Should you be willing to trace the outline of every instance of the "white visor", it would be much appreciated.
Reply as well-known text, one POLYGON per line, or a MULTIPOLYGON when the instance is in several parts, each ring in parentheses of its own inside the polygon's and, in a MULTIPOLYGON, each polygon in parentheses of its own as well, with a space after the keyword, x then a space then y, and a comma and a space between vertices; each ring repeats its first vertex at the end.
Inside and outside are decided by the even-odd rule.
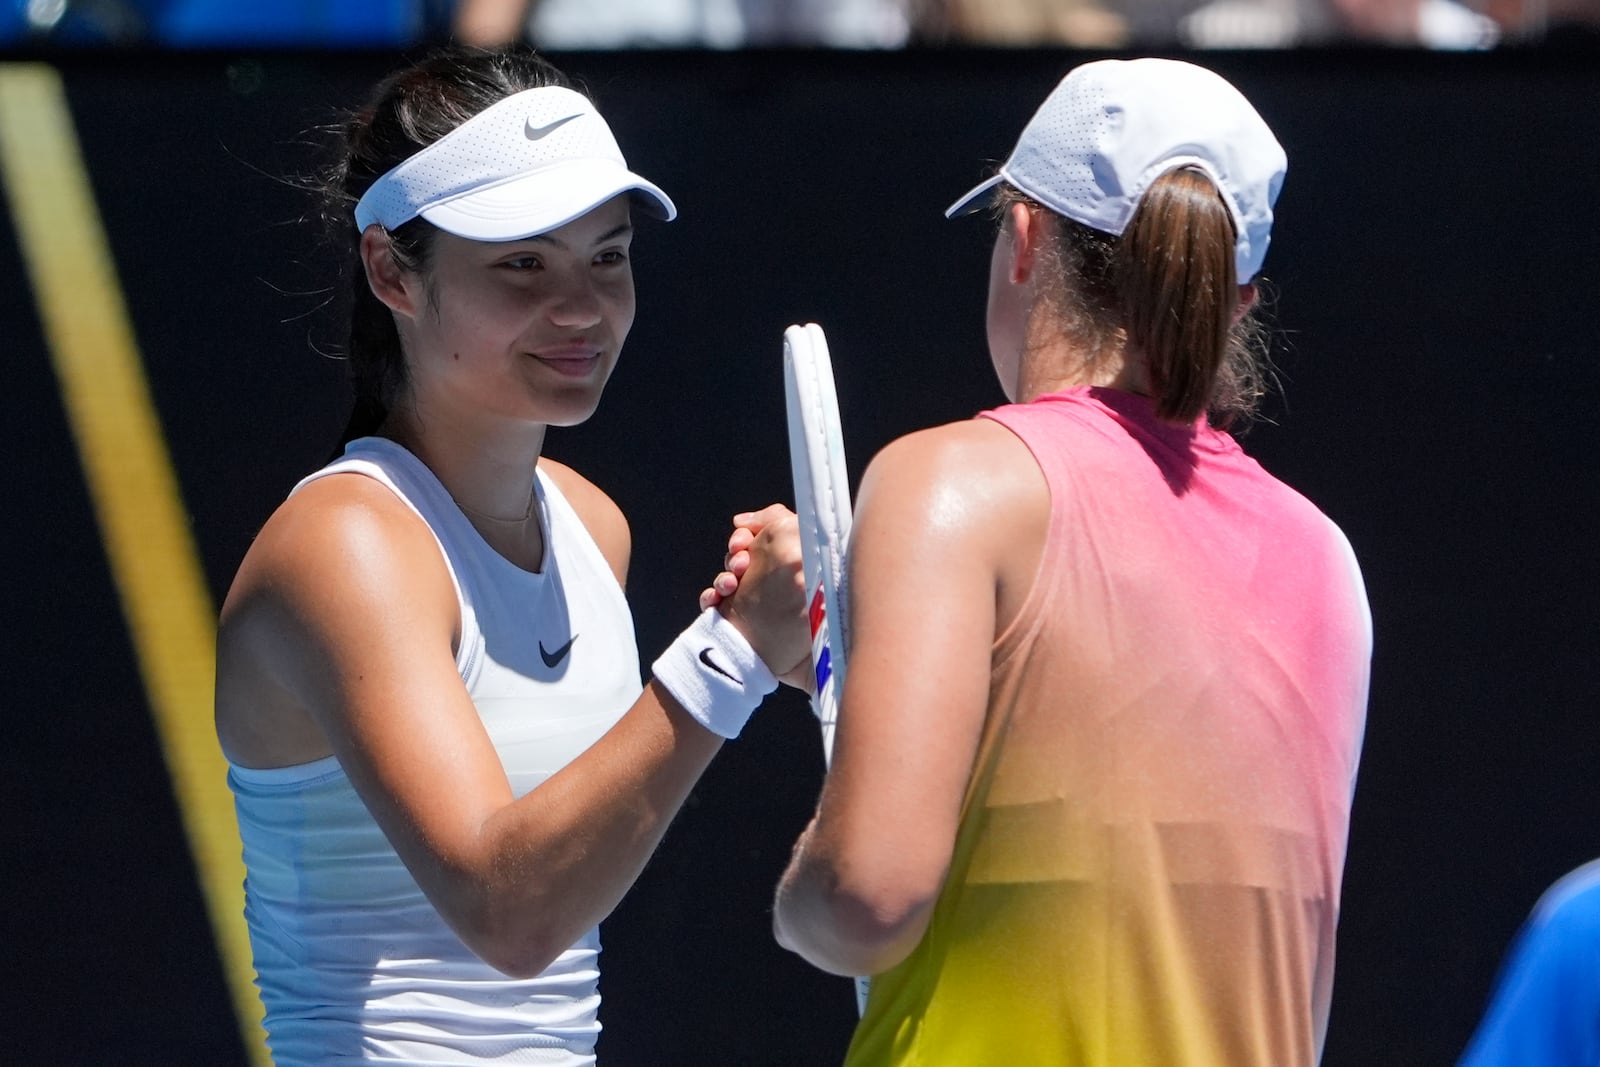
POLYGON ((632 193, 648 213, 669 221, 677 216, 674 204, 662 190, 630 170, 607 124, 586 96, 566 88, 544 87, 524 91, 503 99, 397 165, 374 182, 355 207, 358 230, 377 223, 390 231, 419 216, 441 229, 464 238, 483 241, 511 241, 542 234, 566 224, 622 193, 632 193))

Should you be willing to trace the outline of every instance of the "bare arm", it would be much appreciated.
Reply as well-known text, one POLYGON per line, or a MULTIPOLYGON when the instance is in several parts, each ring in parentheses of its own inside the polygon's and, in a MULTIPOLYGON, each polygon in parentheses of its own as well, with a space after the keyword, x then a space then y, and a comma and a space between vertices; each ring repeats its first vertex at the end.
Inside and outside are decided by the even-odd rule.
MULTIPOLYGON (((305 709, 426 895, 464 942, 485 961, 510 975, 535 975, 613 909, 639 872, 722 739, 703 728, 653 682, 617 725, 573 762, 522 798, 516 799, 456 670, 452 648, 459 619, 447 572, 427 528, 383 487, 358 476, 333 476, 307 487, 280 510, 255 544, 223 613, 222 643, 305 709)), ((763 584, 777 605, 788 591, 798 621, 801 599, 795 561, 775 559, 763 544, 763 584)), ((229 680, 219 674, 219 704, 229 697, 229 680)))
POLYGON ((1000 624, 1027 589, 1048 520, 1049 501, 1042 477, 1019 441, 995 423, 973 422, 923 432, 890 445, 872 462, 861 485, 850 545, 851 653, 830 770, 814 820, 800 840, 776 894, 774 928, 778 941, 822 969, 841 974, 875 974, 903 960, 921 939, 948 871, 965 791, 982 734, 989 697, 991 647, 1000 624))

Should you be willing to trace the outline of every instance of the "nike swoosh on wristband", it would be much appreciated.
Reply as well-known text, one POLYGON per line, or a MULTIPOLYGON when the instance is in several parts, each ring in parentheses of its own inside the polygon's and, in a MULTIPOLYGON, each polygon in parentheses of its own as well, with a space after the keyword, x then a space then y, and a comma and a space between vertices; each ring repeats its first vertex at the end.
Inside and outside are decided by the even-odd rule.
POLYGON ((553 652, 546 651, 541 639, 538 643, 541 657, 546 667, 552 669, 558 666, 570 651, 578 635, 574 633, 566 643, 553 652))
POLYGON ((698 657, 701 663, 714 672, 727 678, 735 684, 742 686, 743 682, 711 659, 710 653, 714 650, 709 646, 700 651, 698 657))
POLYGON ((535 127, 529 118, 525 120, 525 136, 531 140, 539 140, 566 123, 580 117, 583 113, 579 112, 557 119, 543 126, 535 127))

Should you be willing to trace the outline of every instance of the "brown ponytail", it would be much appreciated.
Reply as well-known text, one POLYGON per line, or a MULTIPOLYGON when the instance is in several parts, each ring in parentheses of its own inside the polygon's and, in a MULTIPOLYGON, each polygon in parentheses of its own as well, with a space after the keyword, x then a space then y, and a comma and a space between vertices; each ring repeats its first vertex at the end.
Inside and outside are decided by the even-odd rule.
MULTIPOLYGON (((1253 415, 1266 389, 1265 333, 1252 310, 1233 322, 1238 296, 1234 255, 1235 233, 1231 214, 1210 179, 1196 169, 1178 169, 1160 176, 1147 191, 1123 235, 1118 237, 1050 212, 1054 227, 1043 243, 1044 263, 1052 278, 1047 290, 1052 320, 1091 360, 1122 345, 1132 345, 1145 354, 1158 417, 1185 424, 1207 413, 1214 424, 1227 428, 1253 415)), ((1010 204, 1019 202, 1046 210, 1009 185, 1002 185, 996 198, 997 216, 1003 218, 1010 204)))
POLYGON ((1211 180, 1200 171, 1186 168, 1165 173, 1147 190, 1120 241, 1114 270, 1127 341, 1145 354, 1158 417, 1175 422, 1190 422, 1209 411, 1236 408, 1238 387, 1229 359, 1233 317, 1238 299, 1235 260, 1235 230, 1231 214, 1211 180))

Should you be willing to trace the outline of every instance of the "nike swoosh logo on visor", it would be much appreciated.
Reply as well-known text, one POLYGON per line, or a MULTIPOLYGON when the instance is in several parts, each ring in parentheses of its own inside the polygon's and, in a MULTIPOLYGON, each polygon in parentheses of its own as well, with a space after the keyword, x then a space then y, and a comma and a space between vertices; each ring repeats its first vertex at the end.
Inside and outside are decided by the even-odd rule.
POLYGON ((541 657, 546 667, 553 669, 559 665, 570 651, 578 635, 574 633, 566 643, 553 652, 546 651, 541 639, 538 644, 541 657))
POLYGON ((532 123, 530 118, 525 121, 525 136, 532 141, 541 139, 566 123, 580 117, 582 113, 576 113, 555 120, 543 126, 535 127, 532 123))

